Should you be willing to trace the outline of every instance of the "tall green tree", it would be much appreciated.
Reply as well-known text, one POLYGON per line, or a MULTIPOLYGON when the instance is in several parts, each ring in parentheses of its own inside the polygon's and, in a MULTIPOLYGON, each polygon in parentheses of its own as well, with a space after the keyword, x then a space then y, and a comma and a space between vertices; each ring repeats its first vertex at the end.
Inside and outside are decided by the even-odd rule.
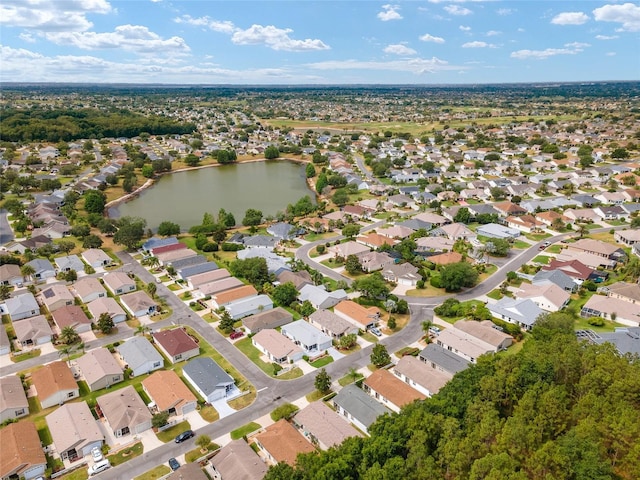
POLYGON ((386 348, 383 344, 378 343, 374 345, 372 352, 370 356, 371 363, 377 367, 381 367, 387 365, 391 362, 391 359, 386 348))
POLYGON ((324 367, 318 373, 315 378, 314 383, 315 388, 321 393, 324 394, 328 393, 330 391, 332 382, 331 378, 324 367))
POLYGON ((476 270, 468 262, 460 262, 444 266, 440 273, 440 281, 443 288, 449 292, 455 292, 467 287, 472 287, 477 283, 479 276, 476 270))

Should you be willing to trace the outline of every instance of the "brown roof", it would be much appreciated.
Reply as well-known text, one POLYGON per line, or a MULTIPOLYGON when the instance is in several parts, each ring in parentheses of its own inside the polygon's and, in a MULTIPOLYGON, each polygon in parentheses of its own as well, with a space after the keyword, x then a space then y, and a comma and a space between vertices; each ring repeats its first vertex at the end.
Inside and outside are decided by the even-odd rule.
POLYGON ((155 248, 151 250, 151 251, 154 256, 160 254, 176 250, 179 250, 187 248, 187 245, 183 243, 173 243, 175 244, 171 244, 155 248))
POLYGON ((304 270, 297 272, 293 272, 285 270, 277 276, 278 281, 282 284, 289 282, 293 283, 295 287, 299 290, 303 286, 307 284, 314 284, 310 274, 304 270))
POLYGON ((212 297, 218 305, 223 305, 231 302, 237 300, 253 296, 258 294, 257 290, 251 285, 244 285, 239 287, 228 290, 217 294, 212 297))
POLYGON ((428 257, 427 256, 427 260, 437 265, 446 265, 454 263, 460 263, 463 259, 462 255, 457 252, 448 252, 444 253, 428 257))
POLYGON ((364 307, 350 300, 343 300, 334 307, 334 311, 340 312, 365 326, 370 324, 374 318, 380 316, 380 310, 376 307, 364 307))
POLYGON ((24 474, 24 471, 36 465, 46 465, 46 459, 35 424, 29 421, 21 421, 19 422, 10 424, 0 430, 0 443, 2 447, 0 450, 0 477, 4 478, 14 475, 19 475, 24 474))
MULTIPOLYGON (((239 439, 230 442, 219 451, 217 455, 210 460, 217 472, 226 480, 262 480, 268 470, 268 466, 264 463, 243 439, 239 439)), ((190 480, 193 480, 190 476, 190 480)))
POLYGON ((371 374, 363 383, 390 401, 390 402, 398 407, 402 407, 416 400, 424 400, 426 396, 411 387, 388 371, 389 370, 380 369, 371 374))
POLYGON ((182 328, 173 328, 175 329, 163 330, 152 334, 154 339, 167 353, 173 357, 179 354, 185 353, 198 348, 198 345, 193 338, 188 335, 182 328))
POLYGON ((22 380, 16 375, 9 375, 4 377, 0 378, 0 413, 8 409, 13 409, 26 408, 28 414, 28 401, 22 384, 22 380))
POLYGON ((183 404, 197 401, 195 396, 174 371, 170 370, 158 370, 141 382, 149 397, 153 400, 160 411, 165 411, 172 407, 179 409, 183 404))
POLYGON ((87 316, 81 307, 74 305, 67 305, 52 312, 52 317, 57 326, 61 329, 68 326, 74 327, 80 324, 91 324, 91 320, 87 316))
POLYGON ((65 362, 61 361, 57 361, 46 365, 32 373, 32 382, 35 387, 40 400, 47 399, 57 392, 65 390, 70 390, 79 389, 71 371, 65 362))
POLYGON ((315 448, 289 423, 284 418, 274 424, 266 428, 264 432, 256 435, 256 439, 271 455, 278 463, 283 462, 293 466, 299 453, 307 453, 315 451, 315 448))
POLYGON ((116 431, 128 426, 132 431, 137 426, 145 423, 151 420, 152 416, 148 408, 131 384, 121 389, 108 393, 97 398, 97 403, 104 416, 113 430, 116 431))

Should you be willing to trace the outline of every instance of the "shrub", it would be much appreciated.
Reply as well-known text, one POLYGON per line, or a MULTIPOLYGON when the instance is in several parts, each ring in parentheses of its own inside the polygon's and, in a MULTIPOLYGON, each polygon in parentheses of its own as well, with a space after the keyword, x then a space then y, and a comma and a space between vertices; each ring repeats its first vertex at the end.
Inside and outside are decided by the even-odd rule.
POLYGON ((286 418, 284 419, 291 417, 294 413, 298 411, 298 407, 294 405, 289 403, 285 403, 272 411, 270 415, 273 421, 276 422, 281 419, 286 418))
POLYGON ((442 288, 442 286, 440 276, 432 276, 430 279, 430 285, 434 287, 435 288, 442 288))
POLYGON ((604 326, 605 322, 603 318, 599 317, 591 317, 588 321, 589 325, 600 327, 604 326))

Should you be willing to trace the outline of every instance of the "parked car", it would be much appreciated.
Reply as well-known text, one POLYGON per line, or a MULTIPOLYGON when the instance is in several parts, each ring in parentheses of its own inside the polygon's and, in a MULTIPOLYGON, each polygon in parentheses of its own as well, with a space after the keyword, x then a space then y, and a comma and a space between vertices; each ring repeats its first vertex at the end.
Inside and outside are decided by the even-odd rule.
POLYGON ((431 334, 436 336, 440 333, 441 329, 439 327, 435 326, 432 326, 428 328, 429 334, 431 334))
POLYGON ((95 464, 90 467, 89 467, 87 472, 88 476, 92 476, 102 472, 106 470, 111 467, 111 465, 108 459, 104 459, 104 460, 94 463, 95 464))
POLYGON ((195 433, 191 430, 186 430, 178 435, 175 439, 175 443, 181 443, 189 439, 190 438, 194 437, 195 433))
POLYGON ((91 451, 92 458, 94 462, 98 462, 104 459, 104 457, 100 448, 98 447, 94 447, 91 451))
POLYGON ((368 330, 370 330, 370 332, 379 337, 383 336, 382 335, 382 332, 376 327, 372 327, 368 330))
POLYGON ((236 339, 241 337, 244 336, 244 332, 241 330, 235 330, 237 331, 233 331, 230 335, 230 339, 236 339))
POLYGON ((546 241, 541 245, 540 245, 539 249, 542 250, 546 249, 547 247, 551 245, 551 242, 547 241, 546 241))
POLYGON ((170 458, 168 461, 170 467, 172 471, 174 471, 181 467, 180 466, 179 462, 174 458, 170 458))

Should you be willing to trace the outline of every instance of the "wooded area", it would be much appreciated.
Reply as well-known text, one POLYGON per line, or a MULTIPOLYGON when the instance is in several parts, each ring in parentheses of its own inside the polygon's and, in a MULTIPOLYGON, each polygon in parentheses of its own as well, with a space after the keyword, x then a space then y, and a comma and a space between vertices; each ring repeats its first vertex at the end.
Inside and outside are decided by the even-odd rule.
POLYGON ((457 375, 433 398, 412 404, 401 413, 383 417, 370 429, 371 438, 352 438, 330 451, 301 455, 296 469, 284 464, 271 468, 266 480, 347 479, 417 479, 523 480, 528 479, 640 479, 640 361, 636 358, 620 356, 611 344, 595 345, 578 342, 573 329, 573 320, 561 312, 540 319, 522 350, 515 355, 482 357, 477 364, 457 375))

